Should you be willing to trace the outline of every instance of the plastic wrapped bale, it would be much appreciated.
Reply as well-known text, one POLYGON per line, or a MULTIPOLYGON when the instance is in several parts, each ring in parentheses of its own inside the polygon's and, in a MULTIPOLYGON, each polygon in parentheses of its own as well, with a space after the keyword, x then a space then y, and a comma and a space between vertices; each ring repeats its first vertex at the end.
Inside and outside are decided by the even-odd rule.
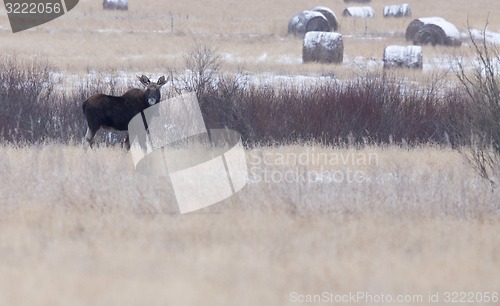
POLYGON ((345 3, 349 3, 353 2, 358 3, 368 3, 372 1, 370 0, 344 0, 345 3))
POLYGON ((423 65, 422 47, 418 46, 400 46, 393 45, 387 46, 384 50, 383 61, 384 65, 382 66, 385 68, 393 68, 397 67, 408 68, 422 69, 423 65))
POLYGON ((330 26, 332 32, 333 31, 337 31, 339 26, 338 20, 336 16, 332 10, 326 7, 323 7, 320 6, 313 8, 312 11, 316 11, 321 13, 327 20, 330 26))
POLYGON ((364 6, 366 7, 350 7, 346 8, 343 12, 343 16, 349 17, 364 18, 372 18, 375 16, 375 12, 372 7, 364 6))
POLYGON ((103 7, 104 9, 115 10, 128 10, 128 0, 104 0, 103 3, 103 7))
POLYGON ((416 45, 423 45, 428 44, 437 45, 460 46, 462 42, 459 30, 451 23, 440 17, 429 17, 425 18, 421 18, 414 20, 408 25, 405 36, 407 40, 411 40, 416 45))
POLYGON ((383 13, 384 17, 407 17, 412 15, 411 9, 409 5, 410 4, 405 3, 403 4, 385 6, 384 9, 383 13))
POLYGON ((311 11, 307 10, 299 13, 290 19, 288 26, 288 33, 290 34, 303 36, 306 33, 312 31, 317 31, 330 32, 331 28, 327 19, 323 14, 317 11, 311 11))
POLYGON ((342 36, 341 34, 332 32, 321 32, 313 31, 305 34, 303 42, 303 50, 302 55, 303 59, 303 63, 311 62, 328 63, 343 63, 343 56, 344 48, 342 36))

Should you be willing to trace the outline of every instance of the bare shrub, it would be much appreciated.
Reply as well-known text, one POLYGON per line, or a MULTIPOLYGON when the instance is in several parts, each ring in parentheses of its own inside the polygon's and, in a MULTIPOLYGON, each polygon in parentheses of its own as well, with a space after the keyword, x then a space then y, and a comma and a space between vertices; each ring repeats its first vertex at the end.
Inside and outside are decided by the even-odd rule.
POLYGON ((480 39, 474 37, 469 27, 468 33, 471 43, 471 47, 475 53, 472 70, 470 72, 463 60, 458 60, 457 65, 456 76, 462 85, 468 99, 468 107, 467 116, 461 121, 463 125, 462 129, 470 133, 470 146, 465 149, 464 154, 471 165, 481 176, 489 180, 493 185, 498 184, 498 180, 500 175, 500 81, 499 77, 500 69, 500 53, 497 47, 488 43, 486 36, 486 27, 484 30, 480 39))
POLYGON ((47 107, 54 98, 54 92, 53 69, 44 62, 37 60, 24 62, 20 61, 14 56, 7 56, 0 59, 0 139, 18 142, 40 140, 44 137, 46 131, 50 126, 50 118, 54 115, 53 110, 47 107))
POLYGON ((222 61, 221 57, 211 45, 197 43, 190 53, 185 58, 185 73, 181 76, 180 81, 181 87, 174 88, 176 92, 187 91, 193 91, 196 93, 205 122, 207 129, 220 128, 231 128, 240 130, 241 126, 238 123, 241 116, 238 113, 239 109, 234 104, 239 100, 244 90, 238 73, 234 75, 223 75, 221 71, 222 61))
POLYGON ((185 58, 186 74, 182 76, 181 82, 183 86, 182 90, 195 91, 199 99, 205 92, 205 91, 216 84, 216 79, 222 65, 222 59, 215 49, 211 45, 199 43, 197 42, 192 50, 185 58))

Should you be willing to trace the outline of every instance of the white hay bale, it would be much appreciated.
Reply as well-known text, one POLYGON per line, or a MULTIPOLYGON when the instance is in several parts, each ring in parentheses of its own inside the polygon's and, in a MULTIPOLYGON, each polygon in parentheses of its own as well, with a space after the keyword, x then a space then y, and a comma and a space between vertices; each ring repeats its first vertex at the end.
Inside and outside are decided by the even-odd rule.
POLYGON ((405 3, 401 4, 385 6, 384 9, 383 13, 384 17, 404 17, 411 16, 412 14, 409 4, 405 3))
POLYGON ((339 25, 338 20, 334 12, 330 9, 326 7, 320 6, 316 7, 310 10, 320 12, 328 21, 332 32, 333 31, 334 32, 338 30, 339 25))
POLYGON ((105 9, 124 10, 128 10, 128 0, 104 0, 103 3, 103 8, 105 9))
POLYGON ((372 18, 375 16, 375 12, 372 7, 364 6, 366 7, 350 7, 346 8, 343 12, 343 16, 359 18, 372 18))
POLYGON ((345 3, 355 2, 358 3, 368 3, 372 1, 370 0, 344 0, 345 3))
POLYGON ((390 45, 385 48, 383 58, 384 68, 392 68, 396 67, 411 68, 422 69, 423 65, 422 47, 418 46, 404 46, 390 45))
POLYGON ((330 63, 343 63, 343 54, 344 48, 342 36, 341 34, 332 32, 321 32, 313 31, 305 34, 303 42, 303 62, 305 63, 309 62, 330 63))
POLYGON ((440 17, 427 17, 413 20, 408 26, 405 35, 407 40, 412 40, 414 44, 423 45, 423 44, 460 46, 462 42, 459 30, 451 23, 440 17))
POLYGON ((295 35, 303 35, 308 32, 313 31, 319 31, 330 32, 331 28, 329 23, 326 17, 320 12, 316 11, 305 10, 297 14, 290 19, 288 26, 288 33, 295 35))

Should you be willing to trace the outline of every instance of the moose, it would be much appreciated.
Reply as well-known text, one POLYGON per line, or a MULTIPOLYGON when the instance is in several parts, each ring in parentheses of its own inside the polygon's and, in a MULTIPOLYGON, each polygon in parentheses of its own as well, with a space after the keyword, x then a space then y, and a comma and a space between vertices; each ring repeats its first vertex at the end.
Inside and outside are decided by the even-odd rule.
MULTIPOLYGON (((150 81, 148 77, 144 75, 138 77, 140 82, 147 88, 143 90, 137 88, 131 89, 121 96, 113 96, 102 94, 96 94, 90 97, 83 103, 82 107, 88 126, 85 139, 92 148, 95 133, 101 128, 111 130, 128 131, 128 125, 130 120, 136 115, 145 109, 159 102, 161 97, 160 88, 169 81, 164 76, 160 77, 156 83, 150 81)), ((129 146, 129 140, 127 135, 126 145, 129 146)))

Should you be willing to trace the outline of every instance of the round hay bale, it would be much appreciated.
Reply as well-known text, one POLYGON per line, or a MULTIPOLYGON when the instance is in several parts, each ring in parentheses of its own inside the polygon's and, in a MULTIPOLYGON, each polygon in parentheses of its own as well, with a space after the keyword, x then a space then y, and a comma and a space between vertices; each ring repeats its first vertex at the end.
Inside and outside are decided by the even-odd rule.
POLYGON ((422 69, 423 65, 422 47, 418 46, 398 46, 392 45, 388 46, 384 49, 383 60, 383 66, 385 69, 398 67, 407 68, 422 69))
POLYGON ((405 3, 403 4, 386 6, 385 5, 383 13, 384 17, 407 17, 412 15, 411 9, 409 5, 410 4, 405 3))
POLYGON ((346 8, 343 12, 343 16, 349 17, 362 18, 372 18, 375 16, 375 12, 372 7, 371 7, 365 6, 367 7, 350 7, 346 8))
POLYGON ((338 33, 328 32, 321 32, 313 31, 305 34, 303 42, 303 50, 302 55, 303 59, 303 63, 311 62, 328 63, 343 63, 343 58, 344 46, 343 44, 342 35, 338 33))
POLYGON ((337 31, 339 26, 338 20, 336 16, 333 11, 326 7, 323 7, 320 6, 313 8, 312 11, 316 11, 321 13, 327 20, 330 26, 332 32, 333 31, 337 31))
POLYGON ((116 10, 128 10, 128 0, 104 0, 103 3, 103 9, 116 10))
POLYGON ((290 19, 288 26, 288 33, 290 34, 303 36, 306 32, 315 31, 330 32, 331 30, 329 23, 325 16, 321 13, 316 11, 311 11, 307 10, 299 13, 290 19))
POLYGON ((460 32, 454 25, 442 18, 438 17, 430 17, 426 18, 420 18, 411 22, 407 28, 405 35, 407 40, 412 40, 414 44, 420 45, 421 44, 430 44, 435 45, 439 44, 453 46, 460 46, 462 42, 460 32))

